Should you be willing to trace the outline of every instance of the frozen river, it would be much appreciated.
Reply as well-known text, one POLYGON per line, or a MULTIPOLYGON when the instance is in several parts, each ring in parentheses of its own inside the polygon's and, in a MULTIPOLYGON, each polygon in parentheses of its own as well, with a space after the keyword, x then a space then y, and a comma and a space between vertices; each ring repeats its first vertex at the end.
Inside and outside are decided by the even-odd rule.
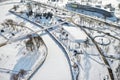
POLYGON ((43 38, 43 39, 48 48, 48 54, 45 62, 42 66, 31 79, 32 80, 40 80, 38 79, 45 80, 49 80, 47 79, 52 80, 72 80, 71 78, 70 69, 66 58, 63 51, 61 49, 59 45, 58 46, 56 42, 54 42, 54 41, 49 35, 45 35, 41 37, 43 38))

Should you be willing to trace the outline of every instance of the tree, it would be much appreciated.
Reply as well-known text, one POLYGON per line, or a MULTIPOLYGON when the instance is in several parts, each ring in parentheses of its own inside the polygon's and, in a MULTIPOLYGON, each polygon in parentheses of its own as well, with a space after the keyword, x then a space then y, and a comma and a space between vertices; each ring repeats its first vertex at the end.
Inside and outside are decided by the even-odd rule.
POLYGON ((117 18, 117 23, 119 23, 120 19, 120 18, 117 18))
POLYGON ((17 10, 18 6, 16 5, 14 5, 13 8, 15 11, 17 10))
POLYGON ((120 4, 119 2, 118 7, 120 10, 120 4))
POLYGON ((116 73, 118 80, 120 80, 120 63, 116 69, 116 73))

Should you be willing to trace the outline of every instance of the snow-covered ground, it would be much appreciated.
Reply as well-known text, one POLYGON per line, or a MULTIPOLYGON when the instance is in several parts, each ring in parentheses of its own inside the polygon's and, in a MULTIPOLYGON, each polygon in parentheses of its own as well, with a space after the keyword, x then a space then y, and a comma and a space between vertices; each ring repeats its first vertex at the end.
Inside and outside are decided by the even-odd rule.
MULTIPOLYGON (((67 60, 66 59, 64 53, 58 45, 54 42, 49 35, 46 34, 42 36, 44 41, 45 41, 46 45, 48 48, 48 56, 46 61, 44 65, 38 72, 35 76, 38 76, 30 80, 39 80, 39 78, 41 79, 45 79, 45 80, 49 79, 53 80, 57 80, 61 78, 61 80, 71 80, 71 76, 67 60)), ((23 69, 27 69, 25 70, 31 69, 31 68, 37 59, 38 55, 34 56, 36 54, 32 53, 34 54, 23 56, 25 47, 23 46, 22 48, 21 45, 22 44, 19 40, 18 42, 10 44, 7 45, 0 48, 0 68, 10 69, 5 71, 13 70, 13 74, 15 70, 16 71, 18 71, 22 68, 23 69), (23 55, 22 53, 23 51, 23 55), (18 46, 19 45, 21 46, 18 46)), ((37 27, 34 26, 36 25, 33 25, 17 17, 12 14, 11 15, 8 11, 16 2, 9 1, 4 3, 4 2, 0 4, 0 9, 2 13, 0 13, 1 18, 0 20, 1 24, 5 19, 12 19, 16 21, 17 22, 22 22, 22 21, 26 23, 26 27, 27 26, 35 31, 37 30, 41 30, 37 27)), ((3 72, 0 72, 0 80, 10 80, 10 78, 11 74, 3 72)), ((2 36, 0 42, 5 41, 5 40, 2 36)), ((21 36, 26 34, 27 33, 23 33, 18 35, 22 35, 21 36)), ((28 33, 31 31, 26 32, 28 33)), ((24 45, 24 42, 23 43, 24 45)))
MULTIPOLYGON (((72 69, 72 73, 74 76, 74 80, 111 80, 110 77, 108 70, 108 67, 112 67, 111 68, 115 77, 115 80, 117 80, 115 74, 116 76, 116 67, 118 66, 119 60, 113 59, 114 58, 120 57, 119 55, 120 49, 119 51, 120 45, 119 47, 120 42, 119 35, 119 29, 105 25, 101 27, 101 26, 94 24, 96 26, 90 26, 90 24, 86 22, 84 23, 80 22, 79 25, 85 24, 83 25, 85 26, 93 29, 100 30, 98 31, 93 30, 93 31, 83 27, 85 29, 80 28, 74 24, 74 25, 69 22, 68 21, 68 25, 64 24, 60 25, 56 28, 52 28, 51 30, 48 29, 49 34, 46 32, 40 32, 42 38, 48 50, 48 54, 46 59, 40 69, 38 69, 36 73, 31 77, 31 80, 72 80, 72 77, 70 67, 71 65, 72 69), (97 44, 100 48, 104 55, 110 58, 106 58, 109 63, 110 66, 106 65, 101 56, 99 51, 96 47, 94 43, 90 38, 85 32, 85 31, 94 39, 98 41, 99 44, 97 44), (67 51, 67 54, 70 59, 70 63, 69 65, 65 54, 67 51), (79 54, 77 54, 73 51, 77 50, 79 54), (107 34, 103 34, 108 32, 112 35, 107 34), (114 56, 112 58, 108 56, 110 55, 114 56), (106 45, 102 44, 105 43, 110 43, 106 45), (64 52, 63 48, 65 48, 66 52, 64 52), (59 41, 61 45, 58 44, 59 41), (76 66, 76 65, 73 64, 77 64, 77 69, 76 66), (76 78, 77 74, 78 75, 77 79, 76 78), (52 38, 50 34, 52 34, 52 38), (98 32, 101 31, 103 32, 98 32), (97 37, 99 38, 94 38, 97 37)), ((27 70, 32 69, 39 60, 39 55, 41 60, 41 55, 40 55, 33 53, 29 54, 27 51, 28 55, 24 54, 26 50, 24 45, 25 41, 19 41, 11 44, 8 44, 2 47, 0 47, 0 69, 3 68, 7 69, 14 70, 13 72, 19 71, 21 68, 27 70)), ((1 24, 5 19, 9 18, 14 20, 17 22, 24 22, 26 27, 27 26, 34 31, 37 31, 41 29, 41 28, 26 21, 8 12, 8 10, 12 8, 13 4, 19 4, 16 2, 9 1, 4 3, 0 3, 0 10, 4 13, 0 13, 1 18, 0 20, 1 24)), ((56 21, 58 17, 52 12, 55 16, 50 20, 50 19, 47 20, 44 18, 36 22, 33 16, 29 18, 32 22, 33 20, 35 24, 39 24, 44 26, 43 28, 49 27, 49 25, 53 24, 58 24, 58 21, 56 21), (48 22, 51 21, 51 24, 48 22)), ((2 72, 0 72, 0 80, 10 80, 10 75, 11 74, 2 72)), ((29 33, 33 32, 31 31, 27 28, 21 33, 17 33, 19 34, 14 36, 16 37, 23 36, 28 33, 29 33)), ((4 42, 6 40, 5 39, 2 35, 9 38, 10 34, 6 34, 8 35, 2 33, 2 34, 0 38, 0 42, 4 42)), ((21 17, 27 18, 24 13, 21 17)), ((47 11, 45 12, 50 11, 49 8, 45 10, 47 11)), ((73 21, 77 22, 77 19, 73 21)), ((41 48, 40 53, 42 50, 41 48)), ((8 28, 7 31, 9 31, 8 28)))

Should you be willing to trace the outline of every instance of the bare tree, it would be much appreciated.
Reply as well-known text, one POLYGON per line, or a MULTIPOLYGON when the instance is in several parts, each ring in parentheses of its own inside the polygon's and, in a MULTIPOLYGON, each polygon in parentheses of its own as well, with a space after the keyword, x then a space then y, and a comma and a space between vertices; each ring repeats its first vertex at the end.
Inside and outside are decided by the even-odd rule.
POLYGON ((120 80, 120 62, 118 66, 116 69, 116 73, 118 80, 120 80))

